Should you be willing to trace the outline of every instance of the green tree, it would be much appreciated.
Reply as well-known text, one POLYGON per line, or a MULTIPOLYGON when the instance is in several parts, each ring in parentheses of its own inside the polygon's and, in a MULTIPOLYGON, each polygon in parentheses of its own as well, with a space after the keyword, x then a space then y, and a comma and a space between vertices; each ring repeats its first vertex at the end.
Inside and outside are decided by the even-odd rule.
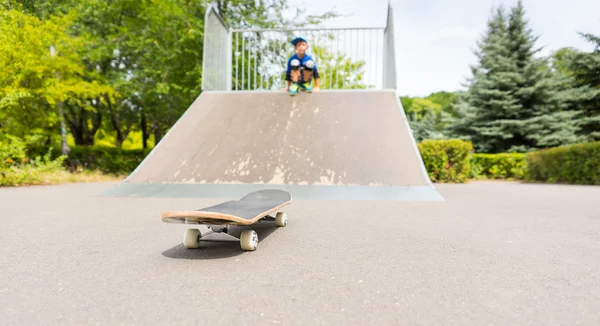
POLYGON ((83 46, 83 39, 69 36, 69 29, 73 26, 74 14, 58 17, 54 16, 44 21, 16 10, 0 11, 0 87, 0 127, 8 133, 24 138, 32 134, 41 135, 45 144, 51 144, 53 136, 62 128, 63 153, 69 150, 66 146, 66 134, 63 117, 70 124, 69 113, 62 110, 63 103, 66 107, 74 102, 85 103, 101 94, 112 94, 113 90, 108 86, 97 79, 95 75, 86 71, 80 51, 83 46))
POLYGON ((585 87, 591 89, 588 97, 579 103, 584 117, 582 120, 582 130, 581 134, 589 141, 593 141, 600 140, 600 37, 590 34, 578 33, 588 41, 594 45, 594 49, 588 53, 567 48, 557 51, 554 55, 554 67, 558 70, 572 78, 573 84, 577 87, 585 87))
POLYGON ((448 129, 448 133, 457 137, 473 142, 474 146, 478 151, 491 152, 500 152, 509 148, 508 142, 513 136, 517 114, 521 107, 512 92, 515 88, 515 82, 518 77, 514 61, 509 56, 506 22, 507 18, 503 7, 499 7, 493 13, 484 36, 478 43, 479 50, 474 53, 479 61, 478 65, 471 67, 472 75, 468 91, 457 96, 457 103, 454 109, 457 117, 448 129))
POLYGON ((471 140, 478 151, 488 152, 524 151, 579 142, 583 139, 578 136, 581 123, 578 103, 590 96, 589 90, 584 87, 574 87, 567 75, 557 73, 551 69, 549 59, 534 57, 541 50, 534 47, 537 38, 527 26, 523 5, 520 0, 511 10, 507 21, 502 7, 498 8, 495 14, 490 20, 486 36, 479 44, 479 65, 473 68, 473 78, 470 82, 468 91, 460 95, 456 109, 456 118, 449 131, 453 134, 464 139, 471 140))
POLYGON ((416 97, 415 98, 405 97, 400 98, 401 102, 413 131, 414 136, 417 141, 421 141, 427 139, 438 139, 445 138, 444 132, 448 126, 446 116, 453 114, 452 105, 455 101, 456 97, 456 93, 448 92, 435 92, 424 98, 416 97))
POLYGON ((77 4, 77 0, 4 0, 0 0, 0 9, 21 11, 24 13, 32 15, 43 20, 50 18, 53 15, 62 14, 66 14, 70 12, 73 7, 77 4))
MULTIPOLYGON (((118 96, 116 101, 95 102, 98 110, 105 112, 111 124, 104 124, 115 131, 118 147, 129 132, 137 128, 142 131, 144 148, 151 133, 154 133, 156 143, 189 106, 201 91, 203 41, 204 35, 204 19, 207 2, 192 2, 185 0, 162 1, 154 0, 141 2, 118 0, 108 2, 87 0, 79 7, 81 11, 79 29, 80 33, 90 36, 89 54, 86 63, 90 70, 97 69, 117 91, 118 96)), ((292 22, 282 19, 283 10, 288 8, 287 1, 280 0, 274 1, 232 0, 216 2, 224 18, 231 27, 269 27, 292 22)), ((264 50, 247 48, 245 54, 246 62, 242 62, 243 67, 257 62, 247 54, 252 53, 259 57, 264 56, 264 50)), ((248 39, 245 44, 262 44, 248 39)))
POLYGON ((568 76, 575 77, 574 73, 571 68, 571 64, 570 60, 575 54, 579 52, 579 51, 573 48, 566 47, 558 50, 553 53, 550 58, 551 62, 551 69, 555 72, 568 76))
MULTIPOLYGON (((61 38, 69 47, 55 41, 57 54, 54 58, 49 53, 50 43, 41 45, 47 59, 36 55, 22 55, 36 52, 16 40, 24 39, 34 47, 34 41, 44 30, 36 27, 35 33, 23 29, 18 33, 11 34, 11 27, 5 19, 0 23, 8 28, 0 37, 2 51, 12 54, 1 59, 8 63, 0 66, 7 79, 1 91, 0 129, 12 128, 21 131, 42 128, 48 136, 58 134, 59 110, 63 109, 65 122, 78 145, 92 145, 100 130, 115 134, 115 146, 120 146, 131 131, 142 131, 144 148, 152 133, 157 142, 201 92, 205 9, 209 2, 180 0, 165 1, 153 0, 146 1, 50 0, 43 1, 13 0, 0 0, 0 7, 5 11, 19 12, 24 17, 34 18, 37 24, 61 20, 61 38), (74 66, 61 65, 62 69, 44 69, 44 64, 58 64, 67 57, 74 66), (25 75, 25 83, 9 83, 8 79, 25 75)), ((313 25, 335 15, 331 13, 313 16, 305 15, 304 11, 298 10, 293 18, 284 20, 284 11, 290 9, 286 0, 221 0, 216 3, 230 27, 283 27, 313 25)), ((281 50, 289 50, 288 39, 281 50)))
POLYGON ((538 39, 528 27, 523 5, 521 0, 512 10, 508 28, 509 49, 515 61, 519 78, 516 85, 515 94, 522 108, 519 112, 519 118, 522 122, 517 124, 518 129, 514 130, 514 140, 511 150, 525 151, 530 149, 551 147, 580 142, 582 138, 578 136, 581 123, 581 112, 576 105, 590 95, 587 89, 583 88, 573 87, 572 80, 567 76, 553 72, 550 68, 550 58, 539 58, 533 57, 542 49, 534 49, 535 43, 538 39))
POLYGON ((312 53, 318 60, 318 67, 320 74, 320 85, 322 89, 366 89, 374 85, 364 85, 364 61, 353 61, 342 53, 332 53, 331 50, 323 46, 314 46, 312 53))

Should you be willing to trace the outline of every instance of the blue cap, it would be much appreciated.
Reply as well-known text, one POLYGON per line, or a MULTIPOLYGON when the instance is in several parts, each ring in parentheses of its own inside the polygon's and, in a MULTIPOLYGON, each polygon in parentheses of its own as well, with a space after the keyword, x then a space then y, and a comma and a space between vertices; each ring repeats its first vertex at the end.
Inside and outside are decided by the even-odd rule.
POLYGON ((299 41, 303 41, 307 43, 309 43, 302 37, 297 37, 290 42, 295 46, 296 46, 296 45, 299 41))

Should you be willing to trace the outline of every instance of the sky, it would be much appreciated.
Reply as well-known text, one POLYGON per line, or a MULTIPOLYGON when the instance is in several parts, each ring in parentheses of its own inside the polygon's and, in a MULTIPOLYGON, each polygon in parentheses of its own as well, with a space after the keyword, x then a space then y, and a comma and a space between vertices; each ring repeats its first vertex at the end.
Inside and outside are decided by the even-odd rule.
MULTIPOLYGON (((501 4, 508 8, 516 4, 517 0, 392 0, 397 54, 396 55, 399 90, 401 94, 411 96, 425 96, 438 91, 454 91, 464 89, 463 84, 470 75, 469 65, 477 63, 473 53, 477 41, 483 33, 492 8, 501 4)), ((524 0, 524 4, 529 26, 539 38, 537 46, 544 48, 540 54, 547 55, 553 51, 563 47, 572 47, 591 52, 592 45, 579 36, 576 32, 586 32, 600 35, 600 0, 524 0)), ((388 0, 288 0, 289 6, 307 8, 309 13, 322 13, 333 9, 344 16, 323 24, 327 27, 383 27, 386 23, 388 0)))

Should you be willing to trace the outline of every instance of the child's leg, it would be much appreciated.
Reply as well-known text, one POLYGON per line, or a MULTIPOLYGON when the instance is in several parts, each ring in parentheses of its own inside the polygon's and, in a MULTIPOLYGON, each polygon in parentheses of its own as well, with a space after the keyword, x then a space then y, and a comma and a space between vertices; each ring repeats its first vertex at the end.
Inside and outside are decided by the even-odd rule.
POLYGON ((312 89, 311 82, 312 84, 313 70, 315 65, 313 61, 311 60, 310 60, 305 63, 305 66, 302 73, 302 82, 300 86, 305 90, 310 92, 312 89))
POLYGON ((315 65, 314 61, 310 60, 308 60, 305 64, 305 68, 303 71, 303 81, 309 83, 312 81, 313 73, 313 69, 315 65))
POLYGON ((290 75, 292 83, 289 88, 290 95, 294 95, 297 93, 298 89, 298 82, 300 78, 300 64, 299 60, 295 59, 290 62, 291 70, 290 75))
POLYGON ((291 61, 291 78, 293 83, 297 83, 299 81, 300 75, 300 61, 295 59, 291 61))

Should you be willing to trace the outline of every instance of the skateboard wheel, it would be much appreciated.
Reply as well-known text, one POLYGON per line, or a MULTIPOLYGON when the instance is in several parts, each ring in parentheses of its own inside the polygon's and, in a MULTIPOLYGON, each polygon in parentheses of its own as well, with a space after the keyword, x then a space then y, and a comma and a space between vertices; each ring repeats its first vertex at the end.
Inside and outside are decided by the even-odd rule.
POLYGON ((276 216, 275 222, 278 227, 285 227, 287 224, 287 214, 283 212, 278 212, 276 216))
POLYGON ((248 251, 252 251, 256 250, 258 243, 258 237, 257 233, 253 230, 246 230, 241 233, 240 241, 242 249, 248 251))
POLYGON ((186 248, 190 249, 194 249, 199 248, 200 244, 201 232, 197 229, 188 229, 184 234, 184 236, 183 243, 186 248))

